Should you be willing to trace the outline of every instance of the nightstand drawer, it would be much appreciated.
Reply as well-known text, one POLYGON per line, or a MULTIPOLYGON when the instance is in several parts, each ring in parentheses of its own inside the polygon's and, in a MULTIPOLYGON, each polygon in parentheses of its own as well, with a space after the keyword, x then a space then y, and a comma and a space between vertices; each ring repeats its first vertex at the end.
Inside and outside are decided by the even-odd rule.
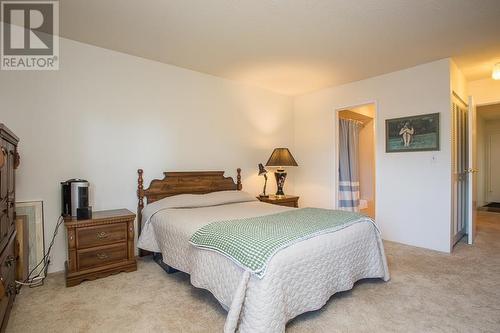
POLYGON ((297 202, 295 201, 286 201, 284 202, 278 202, 274 204, 277 205, 291 207, 297 207, 297 202))
POLYGON ((76 231, 77 244, 77 248, 80 249, 110 244, 125 241, 127 240, 127 225, 123 223, 114 224, 79 228, 76 231))
POLYGON ((81 270, 105 265, 127 260, 127 243, 122 243, 120 244, 104 246, 98 248, 94 248, 83 250, 78 251, 78 269, 81 270))

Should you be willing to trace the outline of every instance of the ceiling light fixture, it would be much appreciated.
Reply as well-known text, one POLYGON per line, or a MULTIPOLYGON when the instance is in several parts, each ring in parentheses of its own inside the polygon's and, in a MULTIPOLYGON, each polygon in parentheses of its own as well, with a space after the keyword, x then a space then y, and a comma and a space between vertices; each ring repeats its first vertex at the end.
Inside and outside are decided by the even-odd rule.
POLYGON ((493 68, 492 74, 492 78, 495 80, 500 80, 500 63, 496 63, 493 68))

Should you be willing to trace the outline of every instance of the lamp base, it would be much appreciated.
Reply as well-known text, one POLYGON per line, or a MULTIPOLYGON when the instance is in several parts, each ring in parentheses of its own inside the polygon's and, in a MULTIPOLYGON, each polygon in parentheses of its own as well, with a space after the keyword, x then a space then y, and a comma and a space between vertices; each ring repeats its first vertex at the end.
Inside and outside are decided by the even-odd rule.
POLYGON ((285 195, 283 191, 283 189, 285 181, 287 174, 284 169, 278 169, 274 174, 276 179, 277 185, 277 189, 276 196, 283 196, 285 195))

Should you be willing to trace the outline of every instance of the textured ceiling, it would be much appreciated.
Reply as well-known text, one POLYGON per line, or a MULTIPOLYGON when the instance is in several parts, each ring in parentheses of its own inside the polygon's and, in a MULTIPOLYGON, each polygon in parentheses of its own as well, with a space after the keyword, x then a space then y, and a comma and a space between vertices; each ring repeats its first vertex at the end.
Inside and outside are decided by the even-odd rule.
POLYGON ((289 95, 296 95, 326 87, 362 79, 447 57, 453 57, 470 80, 488 77, 495 62, 500 62, 500 0, 293 0, 150 0, 146 1, 128 0, 60 0, 61 35, 71 39, 258 86, 289 95))

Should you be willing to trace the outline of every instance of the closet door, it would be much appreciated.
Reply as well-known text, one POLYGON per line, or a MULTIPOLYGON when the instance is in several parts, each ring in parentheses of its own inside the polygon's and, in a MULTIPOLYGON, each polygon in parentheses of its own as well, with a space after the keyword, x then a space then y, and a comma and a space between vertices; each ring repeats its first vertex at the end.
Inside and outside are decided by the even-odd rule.
POLYGON ((0 179, 0 201, 2 201, 6 200, 8 192, 8 184, 7 180, 8 176, 7 168, 8 164, 8 152, 7 141, 0 139, 0 150, 1 148, 0 154, 2 154, 1 158, 0 171, 1 172, 0 179))

